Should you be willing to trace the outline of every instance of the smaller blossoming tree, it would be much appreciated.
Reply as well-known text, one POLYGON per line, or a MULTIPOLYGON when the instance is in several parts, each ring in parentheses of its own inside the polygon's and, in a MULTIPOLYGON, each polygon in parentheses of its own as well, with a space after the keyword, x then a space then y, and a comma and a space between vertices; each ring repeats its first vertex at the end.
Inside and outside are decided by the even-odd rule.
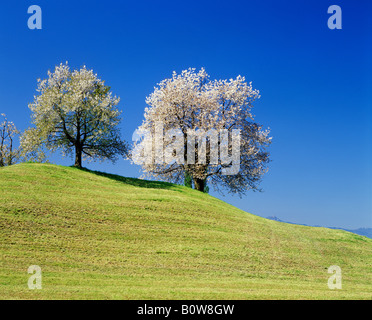
POLYGON ((109 160, 114 162, 119 155, 125 156, 128 150, 128 144, 121 139, 118 126, 120 122, 120 112, 117 108, 120 98, 113 96, 108 86, 94 74, 92 70, 88 70, 85 66, 79 70, 71 71, 67 63, 55 67, 54 72, 48 72, 48 78, 44 80, 38 80, 38 95, 34 97, 34 102, 28 105, 32 112, 32 121, 35 127, 27 129, 21 139, 22 148, 31 155, 39 154, 43 158, 43 153, 37 153, 45 148, 52 151, 60 148, 64 155, 75 155, 75 167, 82 167, 82 159, 95 160, 109 160))
POLYGON ((19 132, 13 122, 9 121, 6 117, 6 115, 2 113, 0 116, 4 119, 0 124, 0 167, 2 167, 16 163, 19 158, 20 153, 18 148, 15 148, 14 143, 15 138, 19 133, 19 132))

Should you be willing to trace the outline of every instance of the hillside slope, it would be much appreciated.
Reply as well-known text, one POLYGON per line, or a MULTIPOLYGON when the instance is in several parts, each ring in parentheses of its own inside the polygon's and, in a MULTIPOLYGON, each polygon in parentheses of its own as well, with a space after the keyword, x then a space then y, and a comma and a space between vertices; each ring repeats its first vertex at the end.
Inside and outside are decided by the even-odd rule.
POLYGON ((273 221, 249 214, 208 195, 185 187, 165 183, 118 177, 48 164, 22 164, 0 169, 0 299, 372 299, 372 239, 339 230, 301 226, 273 221), (342 290, 330 290, 326 284, 330 275, 326 271, 331 264, 342 267, 342 290), (42 270, 42 290, 28 290, 27 283, 29 276, 27 270, 30 265, 39 265, 42 270))

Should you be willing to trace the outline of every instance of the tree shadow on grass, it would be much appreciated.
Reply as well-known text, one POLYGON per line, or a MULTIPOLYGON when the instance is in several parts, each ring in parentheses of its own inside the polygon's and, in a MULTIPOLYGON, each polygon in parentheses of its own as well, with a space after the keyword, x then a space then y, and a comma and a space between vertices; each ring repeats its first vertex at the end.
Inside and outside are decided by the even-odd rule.
POLYGON ((167 189, 171 189, 175 187, 175 185, 167 182, 154 181, 148 180, 140 180, 142 179, 124 177, 119 175, 111 174, 103 172, 90 170, 86 168, 79 168, 73 167, 79 170, 88 172, 93 174, 111 179, 125 184, 143 188, 167 189))

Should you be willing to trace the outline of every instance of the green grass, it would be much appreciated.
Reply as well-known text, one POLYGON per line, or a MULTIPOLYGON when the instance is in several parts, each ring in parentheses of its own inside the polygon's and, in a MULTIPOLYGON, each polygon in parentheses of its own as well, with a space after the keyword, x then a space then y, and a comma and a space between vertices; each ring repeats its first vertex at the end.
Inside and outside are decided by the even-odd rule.
POLYGON ((49 164, 22 164, 0 169, 0 299, 372 299, 372 240, 344 231, 287 224, 269 220, 247 213, 206 194, 178 185, 134 179, 49 164), (27 284, 29 276, 27 270, 30 265, 39 265, 42 269, 42 290, 29 290, 27 284), (342 268, 342 290, 330 290, 326 284, 330 275, 326 271, 333 264, 342 268))

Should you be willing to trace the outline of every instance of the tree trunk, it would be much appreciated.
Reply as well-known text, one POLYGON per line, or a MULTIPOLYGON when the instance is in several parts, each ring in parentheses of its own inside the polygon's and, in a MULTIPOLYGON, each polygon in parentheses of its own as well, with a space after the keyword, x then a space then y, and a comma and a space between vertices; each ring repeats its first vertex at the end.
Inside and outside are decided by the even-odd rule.
POLYGON ((5 165, 4 158, 3 145, 1 145, 0 148, 0 167, 4 167, 5 165))
POLYGON ((10 143, 9 152, 8 159, 7 163, 8 161, 8 166, 11 166, 12 165, 13 155, 13 140, 10 136, 10 143))
POLYGON ((195 189, 199 191, 204 192, 205 186, 205 179, 194 178, 193 180, 194 182, 195 189))
POLYGON ((75 162, 74 166, 78 168, 81 168, 82 166, 82 148, 79 146, 75 146, 75 152, 76 150, 75 157, 75 162))
POLYGON ((2 132, 1 140, 0 151, 0 167, 4 167, 5 166, 4 159, 4 154, 3 150, 4 140, 3 136, 4 132, 2 132))

